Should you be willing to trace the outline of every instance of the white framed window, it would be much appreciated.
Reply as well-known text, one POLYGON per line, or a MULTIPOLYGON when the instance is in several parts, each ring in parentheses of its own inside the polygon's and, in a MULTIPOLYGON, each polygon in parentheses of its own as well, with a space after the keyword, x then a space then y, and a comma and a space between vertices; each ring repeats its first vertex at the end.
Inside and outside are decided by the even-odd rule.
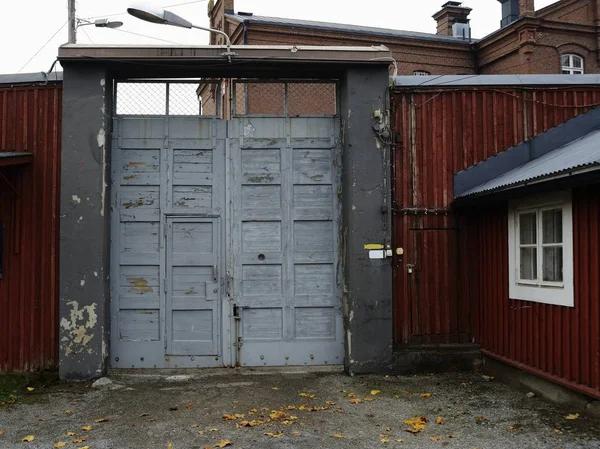
POLYGON ((584 74, 584 61, 582 57, 574 54, 566 54, 561 56, 562 74, 584 74))
POLYGON ((414 71, 413 74, 415 76, 429 76, 430 74, 430 73, 426 71, 422 71, 420 70, 418 71, 414 71))
POLYGON ((523 200, 514 201, 509 204, 508 231, 509 255, 509 295, 511 299, 525 300, 548 304, 574 307, 573 268, 573 233, 571 192, 557 193, 533 197, 523 200))

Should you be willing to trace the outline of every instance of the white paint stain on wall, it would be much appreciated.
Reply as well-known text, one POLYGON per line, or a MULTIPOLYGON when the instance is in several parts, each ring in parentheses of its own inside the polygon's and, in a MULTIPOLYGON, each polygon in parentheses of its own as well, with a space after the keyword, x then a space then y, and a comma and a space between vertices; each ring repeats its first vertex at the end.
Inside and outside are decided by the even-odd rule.
POLYGON ((69 316, 61 318, 60 326, 64 332, 61 340, 64 347, 64 352, 67 356, 87 351, 89 343, 95 334, 91 332, 96 326, 98 318, 96 312, 96 304, 80 307, 77 301, 70 301, 66 303, 70 308, 69 316))
POLYGON ((82 203, 81 202, 81 198, 76 195, 72 195, 72 201, 78 204, 82 203))

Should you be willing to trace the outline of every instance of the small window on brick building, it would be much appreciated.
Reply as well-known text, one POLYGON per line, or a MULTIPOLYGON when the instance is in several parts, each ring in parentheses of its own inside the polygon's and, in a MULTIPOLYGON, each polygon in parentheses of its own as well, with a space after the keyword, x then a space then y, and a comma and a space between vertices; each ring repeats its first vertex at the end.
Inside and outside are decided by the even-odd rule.
POLYGON ((430 73, 426 71, 422 71, 418 70, 420 71, 414 71, 413 74, 415 76, 429 76, 430 74, 430 73))
POLYGON ((577 55, 573 54, 566 54, 561 56, 562 66, 562 74, 572 75, 575 74, 583 74, 584 72, 583 58, 577 55))

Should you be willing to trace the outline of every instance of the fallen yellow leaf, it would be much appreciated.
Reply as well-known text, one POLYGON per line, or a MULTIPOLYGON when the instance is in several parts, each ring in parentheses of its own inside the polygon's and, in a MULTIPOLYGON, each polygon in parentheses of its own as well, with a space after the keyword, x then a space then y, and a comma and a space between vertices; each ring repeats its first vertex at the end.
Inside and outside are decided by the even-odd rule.
POLYGON ((366 397, 362 400, 367 402, 371 402, 375 401, 375 399, 371 397, 366 397))
POLYGON ((371 390, 370 394, 374 396, 379 394, 382 392, 379 390, 371 390))
POLYGON ((575 420, 579 419, 580 415, 577 413, 573 414, 570 414, 566 416, 565 417, 566 420, 575 420))
POLYGON ((64 412, 66 413, 64 414, 72 414, 72 410, 68 409, 67 408, 64 412))
POLYGON ((333 433, 332 437, 338 439, 342 439, 346 437, 342 434, 338 433, 334 434, 333 433))
POLYGON ((421 394, 421 398, 429 398, 433 395, 430 393, 423 393, 425 394, 421 394))
POLYGON ((337 405, 336 404, 336 403, 332 401, 326 401, 325 404, 331 406, 337 405))
POLYGON ((396 439, 395 442, 399 443, 403 443, 405 441, 402 439, 396 439))
POLYGON ((0 435, 2 435, 6 432, 4 430, 0 430, 0 435))
POLYGON ((54 444, 54 448, 58 449, 63 447, 67 445, 67 443, 65 442, 58 442, 54 444))
POLYGON ((559 429, 555 428, 554 427, 553 432, 557 434, 561 434, 562 433, 559 429))
POLYGON ((424 417, 414 417, 404 421, 403 422, 411 427, 410 429, 406 429, 407 432, 414 433, 418 433, 425 429, 425 424, 427 423, 427 419, 424 417))
POLYGON ((189 409, 191 409, 193 407, 192 403, 188 403, 187 405, 186 403, 186 408, 189 409))
POLYGON ((362 402, 361 399, 357 398, 352 398, 354 399, 350 399, 349 402, 351 404, 358 404, 362 402))
POLYGON ((238 419, 244 419, 245 417, 245 415, 241 414, 224 414, 226 415, 222 415, 222 419, 226 421, 232 421, 238 419))
POLYGON ((380 443, 383 444, 388 444, 390 441, 390 439, 388 438, 380 438, 380 443))
POLYGON ((205 446, 204 449, 214 449, 210 446, 205 446))
POLYGON ((232 444, 231 441, 227 439, 225 439, 216 444, 216 447, 221 448, 222 448, 233 445, 232 444))
POLYGON ((277 432, 265 432, 264 435, 271 437, 278 438, 282 437, 284 434, 284 432, 283 431, 279 431, 277 432))
POLYGON ((33 435, 28 435, 22 438, 22 442, 31 442, 35 440, 35 436, 33 435))
POLYGON ((507 427, 509 428, 506 428, 510 431, 516 430, 518 428, 515 426, 511 426, 513 425, 507 427))
POLYGON ((439 436, 432 436, 431 435, 430 440, 435 441, 440 441, 441 439, 441 437, 439 436))
POLYGON ((216 428, 212 428, 208 431, 213 432, 217 432, 220 430, 216 428))
POLYGON ((138 416, 142 417, 146 417, 151 415, 148 413, 143 413, 138 416))
POLYGON ((348 393, 347 396, 349 398, 356 398, 357 396, 357 394, 355 393, 348 393))
POLYGON ((301 432, 296 431, 292 432, 292 435, 295 436, 299 436, 302 434, 300 433, 301 432))
POLYGON ((315 397, 315 395, 314 394, 304 393, 300 393, 299 396, 301 397, 305 397, 310 399, 314 399, 315 397))
POLYGON ((31 387, 27 387, 27 391, 30 392, 32 392, 36 389, 32 387, 31 387))
POLYGON ((85 431, 89 431, 92 430, 92 426, 88 425, 86 425, 81 427, 81 430, 85 431))
POLYGON ((66 434, 68 436, 75 436, 76 434, 75 432, 67 431, 66 434))
POLYGON ((250 421, 246 420, 244 420, 242 421, 235 426, 239 428, 246 427, 254 427, 259 426, 264 424, 264 421, 258 420, 254 420, 250 421))
POLYGON ((84 446, 77 449, 89 449, 89 446, 85 445, 87 446, 84 446))
POLYGON ((271 388, 273 389, 272 390, 278 391, 279 389, 279 387, 275 386, 271 388))
POLYGON ((88 440, 88 436, 82 436, 82 437, 74 439, 72 441, 73 444, 76 444, 84 442, 88 440))
POLYGON ((198 428, 200 426, 198 424, 194 424, 190 427, 194 428, 198 428))
POLYGON ((205 433, 205 431, 204 430, 200 430, 198 433, 200 434, 198 435, 204 435, 205 433))
POLYGON ((440 425, 444 425, 445 423, 444 419, 442 417, 438 416, 436 419, 436 423, 440 425))
POLYGON ((106 418, 98 418, 93 421, 96 423, 101 423, 106 422, 109 420, 106 418))
POLYGON ((170 442, 169 441, 167 449, 173 449, 173 444, 170 442))

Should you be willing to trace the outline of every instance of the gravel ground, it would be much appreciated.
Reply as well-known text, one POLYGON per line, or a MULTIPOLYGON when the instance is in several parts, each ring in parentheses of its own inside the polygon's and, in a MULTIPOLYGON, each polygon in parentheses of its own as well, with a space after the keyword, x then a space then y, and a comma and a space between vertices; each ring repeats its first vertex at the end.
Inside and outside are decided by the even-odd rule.
POLYGON ((460 449, 523 448, 600 448, 600 421, 579 411, 560 408, 536 398, 531 399, 499 382, 485 380, 476 373, 403 377, 365 376, 350 377, 338 372, 268 371, 246 370, 201 371, 189 380, 167 381, 166 377, 118 375, 112 378, 119 389, 92 389, 89 384, 61 384, 35 389, 13 405, 0 407, 0 448, 53 448, 56 443, 66 442, 65 448, 113 449, 167 449, 171 442, 173 449, 192 449, 217 448, 219 443, 229 441, 232 449, 337 448, 455 448, 460 449), (427 419, 423 429, 415 434, 406 431, 414 428, 403 422, 414 417, 427 419), (240 422, 257 420, 256 427, 239 427, 240 422), (21 442, 26 435, 36 436, 32 443, 21 442), (564 419, 568 415, 579 412, 580 416, 573 420, 564 419), (224 420, 223 415, 245 415, 229 420, 224 420))

